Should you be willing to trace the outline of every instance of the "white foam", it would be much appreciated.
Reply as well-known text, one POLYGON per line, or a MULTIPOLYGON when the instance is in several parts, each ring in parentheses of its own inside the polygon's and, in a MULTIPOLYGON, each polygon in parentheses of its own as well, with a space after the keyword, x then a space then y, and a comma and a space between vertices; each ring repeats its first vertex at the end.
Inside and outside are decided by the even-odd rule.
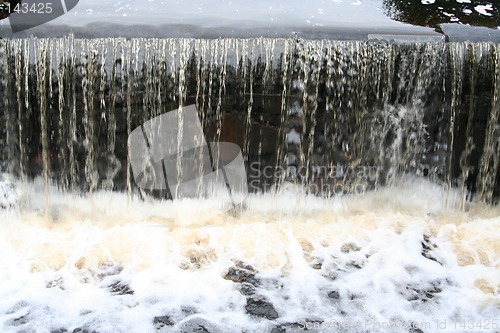
MULTIPOLYGON (((74 328, 85 328, 99 332, 155 332, 153 317, 167 315, 175 325, 164 328, 175 331, 200 320, 212 332, 266 332, 278 324, 299 323, 297 329, 321 320, 319 331, 332 331, 331 325, 360 325, 368 332, 409 332, 402 324, 430 323, 432 327, 423 332, 466 332, 458 326, 461 320, 481 321, 498 318, 500 274, 499 237, 500 207, 464 202, 460 193, 418 178, 405 178, 398 185, 363 194, 324 199, 306 195, 291 186, 278 194, 250 195, 246 203, 246 210, 218 215, 201 224, 182 224, 177 221, 172 201, 144 200, 119 193, 100 192, 85 196, 71 195, 50 187, 47 206, 42 182, 16 184, 23 194, 14 208, 0 210, 0 331, 5 332, 44 332, 64 328, 71 332, 74 328), (238 260, 255 268, 259 282, 253 295, 271 302, 280 317, 275 320, 249 316, 245 309, 247 298, 238 291, 239 284, 223 277, 238 260), (445 320, 447 330, 438 330, 437 325, 445 320), (338 299, 327 296, 332 291, 338 292, 338 299), (393 324, 391 330, 383 325, 393 324)), ((209 204, 210 200, 185 203, 193 210, 209 204)), ((481 332, 495 332, 491 324, 481 332)))
POLYGON ((0 208, 5 208, 13 206, 17 204, 20 195, 13 181, 9 175, 5 174, 0 174, 0 208))
POLYGON ((488 11, 493 11, 493 7, 492 4, 488 4, 484 5, 478 5, 473 8, 479 13, 486 16, 493 16, 493 14, 488 11))

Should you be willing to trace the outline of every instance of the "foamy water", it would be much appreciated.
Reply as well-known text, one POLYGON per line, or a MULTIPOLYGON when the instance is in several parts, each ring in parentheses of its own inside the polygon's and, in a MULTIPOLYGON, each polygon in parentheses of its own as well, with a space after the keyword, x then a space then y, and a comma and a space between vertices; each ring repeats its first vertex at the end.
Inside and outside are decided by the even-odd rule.
MULTIPOLYGON (((220 214, 202 221, 180 219, 172 202, 132 197, 120 193, 100 192, 84 197, 60 192, 50 187, 47 206, 45 191, 40 181, 17 184, 18 198, 10 208, 0 210, 0 332, 72 332, 77 328, 99 332, 300 332, 309 327, 309 332, 418 332, 417 328, 424 332, 497 332, 500 318, 500 231, 500 207, 474 203, 463 203, 460 194, 421 179, 409 178, 399 185, 364 194, 326 199, 303 195, 293 185, 276 195, 252 195, 248 197, 245 211, 220 214)), ((191 200, 179 204, 193 212, 209 209, 215 202, 191 200)))

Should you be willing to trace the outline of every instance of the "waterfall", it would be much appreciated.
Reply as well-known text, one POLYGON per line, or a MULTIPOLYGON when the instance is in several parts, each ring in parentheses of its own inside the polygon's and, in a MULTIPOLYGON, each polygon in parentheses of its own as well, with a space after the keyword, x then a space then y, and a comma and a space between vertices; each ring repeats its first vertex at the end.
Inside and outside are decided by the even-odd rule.
POLYGON ((286 182, 298 183, 309 193, 326 196, 369 190, 392 184, 405 174, 417 174, 450 187, 460 187, 463 192, 489 202, 499 199, 499 84, 498 45, 487 43, 431 43, 397 44, 364 42, 310 41, 295 39, 230 39, 208 40, 184 39, 75 39, 71 36, 58 39, 17 39, 0 41, 0 91, 1 123, 0 150, 3 154, 0 169, 22 178, 42 177, 64 189, 94 192, 98 189, 135 191, 135 184, 131 176, 126 141, 131 131, 153 117, 186 105, 195 104, 208 141, 230 141, 241 146, 247 168, 251 192, 267 191, 286 182))
POLYGON ((68 38, 0 40, 0 266, 0 332, 212 332, 399 332, 497 332, 499 280, 498 270, 500 129, 500 45, 489 43, 398 43, 287 39, 78 39, 68 38))

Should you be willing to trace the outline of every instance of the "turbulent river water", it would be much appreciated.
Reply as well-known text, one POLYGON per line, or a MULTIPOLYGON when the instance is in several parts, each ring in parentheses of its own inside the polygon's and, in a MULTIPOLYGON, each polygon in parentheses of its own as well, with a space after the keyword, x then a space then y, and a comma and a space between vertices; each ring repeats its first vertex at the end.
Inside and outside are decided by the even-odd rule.
MULTIPOLYGON (((499 330, 499 265, 500 51, 496 43, 415 43, 311 41, 296 39, 82 39, 68 38, 0 40, 0 142, 2 178, 0 182, 0 327, 4 332, 304 332, 495 332, 499 330), (178 197, 174 188, 138 188, 134 176, 128 135, 152 118, 194 104, 207 142, 233 142, 241 148, 249 193, 242 203, 229 208, 216 192, 199 191, 188 197, 178 197)), ((193 165, 203 160, 193 155, 193 165)))

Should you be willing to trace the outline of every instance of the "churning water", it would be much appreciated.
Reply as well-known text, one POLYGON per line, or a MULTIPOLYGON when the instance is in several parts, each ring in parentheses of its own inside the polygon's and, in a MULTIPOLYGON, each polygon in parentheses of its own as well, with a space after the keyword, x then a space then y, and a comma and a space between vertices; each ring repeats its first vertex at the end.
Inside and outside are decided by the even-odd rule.
POLYGON ((500 46, 489 43, 438 43, 404 44, 361 42, 307 41, 292 39, 240 39, 203 40, 181 39, 66 39, 23 39, 0 41, 1 169, 6 173, 0 184, 0 325, 5 332, 153 332, 299 332, 307 329, 323 332, 498 332, 499 307, 499 218, 500 100, 500 46), (205 213, 220 206, 216 193, 171 201, 171 190, 138 190, 131 171, 127 140, 131 131, 157 115, 191 104, 195 105, 208 141, 231 141, 242 147, 250 193, 243 206, 206 218, 205 213), (178 213, 189 213, 190 219, 180 218, 178 213))

